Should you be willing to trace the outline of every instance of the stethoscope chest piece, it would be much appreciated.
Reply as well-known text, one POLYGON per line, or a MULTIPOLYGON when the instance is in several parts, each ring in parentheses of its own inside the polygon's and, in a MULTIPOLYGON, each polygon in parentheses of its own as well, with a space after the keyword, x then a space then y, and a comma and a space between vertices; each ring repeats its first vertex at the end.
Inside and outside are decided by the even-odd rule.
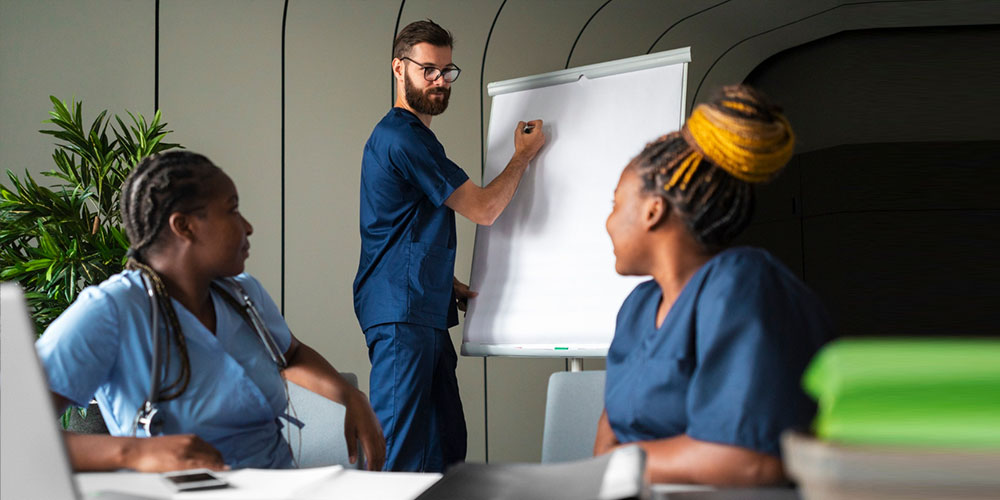
POLYGON ((164 425, 164 418, 154 404, 149 401, 146 401, 137 418, 138 426, 145 430, 148 436, 152 437, 162 434, 164 425))

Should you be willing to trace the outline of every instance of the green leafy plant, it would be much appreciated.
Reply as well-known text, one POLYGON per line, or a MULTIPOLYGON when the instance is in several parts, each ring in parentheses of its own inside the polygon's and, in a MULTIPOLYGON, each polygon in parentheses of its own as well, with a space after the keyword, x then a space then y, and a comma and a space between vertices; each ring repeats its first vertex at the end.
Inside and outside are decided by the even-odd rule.
POLYGON ((39 185, 26 170, 23 180, 7 169, 11 187, 0 184, 0 281, 18 281, 24 289, 38 334, 72 303, 83 288, 103 281, 123 268, 128 242, 122 227, 119 204, 120 188, 128 173, 145 156, 180 146, 162 141, 168 133, 158 110, 148 124, 141 114, 129 114, 131 126, 115 115, 114 124, 103 110, 87 129, 83 121, 81 102, 65 103, 53 96, 50 122, 56 129, 39 131, 57 138, 52 158, 57 168, 42 174, 57 180, 49 186, 39 185))

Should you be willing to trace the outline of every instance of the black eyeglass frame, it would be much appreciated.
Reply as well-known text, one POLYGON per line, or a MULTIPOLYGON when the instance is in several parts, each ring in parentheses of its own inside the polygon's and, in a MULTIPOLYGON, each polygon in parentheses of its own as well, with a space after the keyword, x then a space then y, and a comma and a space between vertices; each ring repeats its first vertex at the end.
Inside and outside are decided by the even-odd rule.
POLYGON ((444 82, 451 83, 456 82, 462 70, 456 65, 452 64, 443 68, 439 68, 435 66, 421 63, 403 55, 400 59, 409 61, 417 65, 423 70, 425 80, 429 82, 433 82, 440 78, 444 78, 444 82), (444 75, 451 72, 455 73, 454 77, 450 80, 444 75))

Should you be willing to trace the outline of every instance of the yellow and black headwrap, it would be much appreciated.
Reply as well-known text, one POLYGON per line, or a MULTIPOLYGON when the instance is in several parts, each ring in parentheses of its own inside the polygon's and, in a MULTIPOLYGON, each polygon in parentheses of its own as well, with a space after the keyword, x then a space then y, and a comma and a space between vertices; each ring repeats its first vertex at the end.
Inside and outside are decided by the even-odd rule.
POLYGON ((632 161, 646 185, 646 190, 667 198, 686 218, 686 222, 698 240, 707 246, 725 245, 741 231, 749 221, 753 206, 753 193, 750 185, 772 180, 789 161, 794 151, 795 137, 788 120, 758 92, 747 86, 737 85, 724 87, 718 97, 707 103, 697 106, 681 130, 662 137, 650 144, 632 161))
POLYGON ((692 164, 691 168, 697 168, 700 158, 704 157, 736 178, 751 183, 769 182, 792 158, 795 138, 789 122, 776 108, 767 109, 762 107, 760 97, 746 86, 733 86, 724 88, 722 97, 713 103, 698 105, 682 129, 683 138, 696 150, 686 162, 692 164))

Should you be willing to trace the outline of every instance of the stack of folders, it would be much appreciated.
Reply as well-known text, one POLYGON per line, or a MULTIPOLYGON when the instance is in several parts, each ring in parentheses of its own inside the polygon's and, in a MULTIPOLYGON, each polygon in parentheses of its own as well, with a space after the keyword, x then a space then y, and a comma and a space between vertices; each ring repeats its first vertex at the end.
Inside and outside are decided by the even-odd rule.
POLYGON ((786 464, 791 476, 799 480, 805 499, 864 498, 999 498, 1000 488, 1000 341, 989 339, 850 339, 837 341, 824 348, 805 372, 804 387, 819 403, 813 436, 789 434, 782 439, 786 464))
POLYGON ((637 446, 627 446, 601 456, 577 461, 551 464, 489 464, 467 463, 457 465, 449 469, 442 479, 425 491, 417 500, 492 500, 507 499, 530 500, 610 500, 643 498, 648 485, 644 483, 645 452, 637 446))

